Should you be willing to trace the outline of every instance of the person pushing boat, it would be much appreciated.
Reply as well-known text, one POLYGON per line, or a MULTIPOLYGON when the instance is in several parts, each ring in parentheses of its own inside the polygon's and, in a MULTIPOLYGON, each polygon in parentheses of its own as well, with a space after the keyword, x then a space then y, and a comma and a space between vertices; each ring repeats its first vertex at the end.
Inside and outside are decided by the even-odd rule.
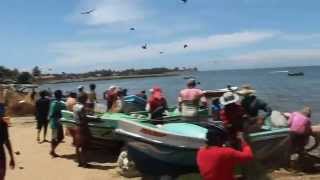
POLYGON ((157 124, 161 124, 161 120, 163 119, 164 113, 168 108, 167 101, 163 94, 163 92, 161 88, 159 87, 155 87, 151 89, 150 88, 151 95, 147 103, 146 110, 150 113, 151 117, 152 120, 156 120, 155 123, 157 124))
POLYGON ((311 108, 307 106, 305 107, 299 111, 290 113, 284 113, 284 114, 288 119, 288 123, 290 130, 291 148, 291 165, 295 167, 295 163, 298 158, 303 158, 306 152, 304 147, 306 146, 309 140, 309 136, 312 134, 311 119, 311 108))
POLYGON ((236 166, 243 164, 253 159, 253 154, 250 146, 246 142, 240 133, 238 137, 241 142, 241 150, 236 150, 232 148, 223 146, 227 139, 227 133, 223 127, 213 127, 206 133, 206 146, 201 148, 197 153, 197 162, 199 170, 201 175, 204 180, 234 180, 234 171, 236 166))
POLYGON ((78 166, 81 167, 89 167, 89 165, 87 162, 87 156, 89 145, 90 145, 91 133, 89 129, 88 123, 88 119, 86 115, 87 115, 90 108, 86 108, 86 103, 88 99, 88 95, 86 94, 82 94, 78 97, 78 101, 77 103, 74 107, 74 119, 77 124, 77 128, 75 136, 75 141, 76 151, 78 162, 78 166))
POLYGON ((87 106, 91 112, 92 113, 94 113, 95 103, 97 102, 97 98, 95 90, 96 90, 96 85, 94 84, 90 84, 89 87, 90 91, 88 92, 88 96, 87 100, 88 99, 86 103, 87 103, 87 106))
POLYGON ((260 130, 262 125, 264 124, 264 120, 272 114, 272 110, 267 103, 262 100, 255 95, 256 91, 252 87, 248 85, 245 85, 241 87, 241 88, 237 93, 243 97, 242 102, 241 100, 241 105, 244 109, 247 116, 248 116, 248 120, 245 123, 246 128, 245 126, 247 132, 256 132, 260 130), (263 110, 265 114, 262 116, 258 113, 263 110))
POLYGON ((187 82, 187 88, 181 90, 178 98, 179 108, 179 110, 184 118, 192 118, 197 117, 201 99, 202 98, 204 94, 203 91, 197 88, 196 87, 197 84, 195 79, 189 79, 187 82))
POLYGON ((107 102, 107 110, 110 111, 111 111, 113 105, 116 101, 118 96, 118 91, 119 87, 113 85, 111 86, 110 86, 108 90, 104 93, 104 97, 107 102))
POLYGON ((238 104, 240 99, 240 97, 236 94, 232 92, 227 92, 223 94, 223 95, 220 99, 220 103, 224 106, 222 110, 220 112, 220 118, 223 122, 226 129, 228 133, 229 139, 231 146, 237 149, 240 149, 239 144, 240 146, 239 142, 237 138, 237 134, 238 132, 243 131, 243 126, 245 113, 244 110, 241 105, 238 104))

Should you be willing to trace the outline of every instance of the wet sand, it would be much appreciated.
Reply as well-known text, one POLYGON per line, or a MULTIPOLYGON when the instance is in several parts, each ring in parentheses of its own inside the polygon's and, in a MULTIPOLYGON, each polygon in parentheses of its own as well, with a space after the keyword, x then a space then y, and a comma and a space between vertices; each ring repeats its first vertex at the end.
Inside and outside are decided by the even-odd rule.
MULTIPOLYGON (((7 174, 7 180, 71 180, 75 179, 80 180, 105 180, 109 179, 120 180, 129 179, 123 177, 118 174, 115 161, 116 161, 116 154, 104 150, 93 150, 91 153, 90 160, 92 161, 93 167, 89 169, 80 168, 75 161, 74 149, 71 145, 71 137, 66 137, 64 142, 57 148, 57 153, 63 157, 53 159, 49 154, 50 144, 46 143, 38 144, 36 140, 36 132, 34 118, 30 117, 21 117, 11 119, 12 124, 9 130, 14 150, 14 152, 20 152, 20 155, 15 154, 16 164, 15 170, 8 169, 7 174)), ((320 179, 320 174, 315 174, 309 175, 302 173, 294 173, 281 169, 269 174, 270 179, 291 180, 311 180, 320 179)), ((46 139, 50 139, 51 135, 50 128, 46 139)), ((142 178, 131 178, 131 180, 139 180, 142 178)))

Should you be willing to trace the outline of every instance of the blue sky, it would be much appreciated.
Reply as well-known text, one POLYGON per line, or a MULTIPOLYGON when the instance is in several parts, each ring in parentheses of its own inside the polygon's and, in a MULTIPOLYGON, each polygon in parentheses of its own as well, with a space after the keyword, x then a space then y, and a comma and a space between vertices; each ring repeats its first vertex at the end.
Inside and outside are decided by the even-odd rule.
POLYGON ((1 64, 11 68, 30 70, 33 66, 38 65, 46 72, 50 67, 56 72, 81 72, 103 68, 108 69, 143 68, 164 66, 169 67, 189 67, 196 66, 203 70, 218 69, 252 68, 289 66, 320 65, 320 25, 317 21, 320 17, 320 1, 314 0, 303 1, 299 0, 191 0, 184 4, 179 0, 59 0, 28 1, 14 0, 3 0, 0 7, 0 18, 1 22, 0 35, 0 46, 1 64), (80 12, 95 9, 90 15, 81 15, 80 12), (144 50, 140 48, 144 43, 148 43, 148 49, 144 50), (184 49, 183 44, 189 44, 188 48, 184 49), (134 31, 130 31, 131 26, 137 29, 134 31), (158 54, 161 50, 165 54, 158 54))

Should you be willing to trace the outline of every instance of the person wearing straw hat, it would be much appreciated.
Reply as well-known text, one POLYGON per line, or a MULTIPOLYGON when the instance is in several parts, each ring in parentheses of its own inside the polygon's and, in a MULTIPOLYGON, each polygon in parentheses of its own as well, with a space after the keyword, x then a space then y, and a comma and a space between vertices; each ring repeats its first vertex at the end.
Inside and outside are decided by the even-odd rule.
POLYGON ((249 85, 245 85, 240 88, 240 90, 236 92, 243 97, 242 101, 241 102, 241 106, 244 108, 245 112, 248 116, 249 121, 248 128, 249 126, 248 131, 253 132, 259 130, 262 125, 264 124, 264 120, 272 114, 272 110, 267 103, 260 99, 256 97, 255 92, 256 94, 256 90, 255 90, 249 85), (264 116, 260 116, 259 113, 260 111, 264 111, 264 116))
POLYGON ((240 99, 240 97, 236 94, 232 92, 225 92, 222 97, 219 98, 220 102, 224 107, 220 112, 220 118, 223 122, 225 127, 228 132, 229 136, 229 140, 232 147, 239 148, 239 143, 237 140, 236 136, 238 132, 243 131, 243 126, 245 113, 243 108, 238 104, 240 99))
POLYGON ((235 167, 240 164, 243 164, 253 159, 253 154, 250 146, 246 142, 243 137, 241 132, 237 135, 242 147, 241 150, 236 150, 230 147, 226 147, 225 144, 227 140, 228 135, 226 130, 222 127, 212 126, 208 131, 206 135, 206 146, 199 149, 197 153, 197 164, 201 175, 204 180, 231 180, 235 179, 234 174, 235 167))

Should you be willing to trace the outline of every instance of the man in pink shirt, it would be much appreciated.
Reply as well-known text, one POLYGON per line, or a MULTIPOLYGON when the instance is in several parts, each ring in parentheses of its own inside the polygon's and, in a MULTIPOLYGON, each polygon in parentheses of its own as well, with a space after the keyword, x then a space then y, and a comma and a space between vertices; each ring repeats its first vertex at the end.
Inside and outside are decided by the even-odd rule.
POLYGON ((203 95, 203 91, 197 88, 196 87, 196 80, 194 79, 189 79, 187 83, 187 88, 182 90, 181 91, 179 95, 178 102, 179 100, 179 109, 184 117, 196 117, 197 115, 198 109, 200 102, 200 100, 203 95))
POLYGON ((304 147, 307 143, 309 138, 309 136, 312 132, 311 127, 311 119, 310 121, 311 113, 311 108, 309 107, 304 107, 300 112, 286 113, 285 114, 288 118, 288 123, 290 128, 290 132, 292 147, 293 153, 301 153, 304 151, 304 147))

